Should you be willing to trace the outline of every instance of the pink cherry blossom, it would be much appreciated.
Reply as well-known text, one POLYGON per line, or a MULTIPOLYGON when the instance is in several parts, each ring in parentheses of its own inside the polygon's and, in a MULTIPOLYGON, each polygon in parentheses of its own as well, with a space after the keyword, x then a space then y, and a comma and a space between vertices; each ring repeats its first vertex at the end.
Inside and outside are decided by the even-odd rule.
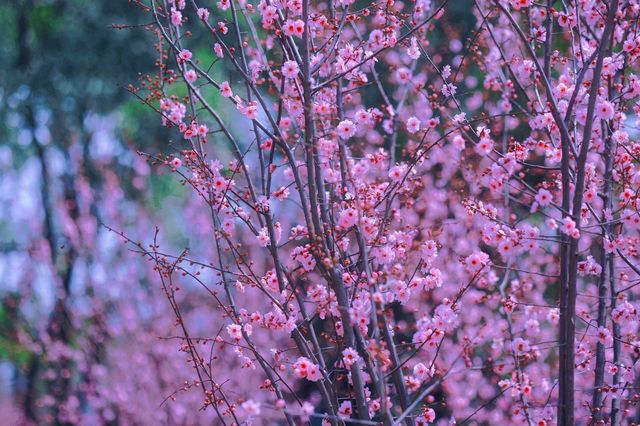
POLYGON ((282 74, 287 78, 294 78, 298 75, 299 71, 299 67, 295 61, 286 61, 283 65, 282 70, 282 74))
POLYGON ((412 134, 418 132, 420 129, 420 120, 419 120, 415 117, 410 117, 407 121, 407 131, 412 134))
POLYGON ((225 97, 228 98, 233 97, 233 93, 230 85, 228 81, 225 81, 220 84, 220 94, 225 97))
POLYGON ((348 139, 354 136, 355 132, 356 132, 356 128, 352 121, 348 120, 343 120, 338 124, 337 128, 338 136, 343 139, 348 139))
MULTIPOLYGON (((199 424, 201 412, 227 424, 369 423, 382 424, 620 424, 631 422, 638 401, 632 387, 637 380, 638 303, 640 148, 635 130, 640 124, 640 39, 637 35, 638 2, 554 2, 551 6, 529 0, 478 1, 462 13, 456 3, 426 1, 385 3, 216 0, 214 16, 190 2, 175 0, 148 6, 156 69, 130 89, 157 114, 166 144, 142 155, 148 174, 169 200, 140 216, 155 225, 156 215, 174 218, 148 238, 129 239, 133 252, 147 260, 154 278, 134 278, 165 302, 163 335, 182 358, 182 370, 159 365, 164 383, 176 383, 175 409, 188 394, 197 403, 187 406, 190 417, 168 416, 174 423, 199 424)), ((60 245, 80 254, 89 240, 75 218, 94 210, 103 193, 87 196, 88 201, 63 199, 69 189, 60 187, 53 207, 61 212, 48 222, 40 220, 23 245, 34 260, 44 253, 53 276, 69 265, 60 245), (47 222, 58 236, 42 250, 42 231, 47 222)), ((43 176, 129 166, 129 156, 98 162, 95 168, 68 162, 100 150, 94 147, 58 152, 44 142, 45 158, 58 158, 43 176)), ((80 359, 70 377, 90 377, 80 367, 88 362, 74 346, 90 347, 77 332, 78 344, 54 345, 46 328, 20 327, 48 359, 80 359)), ((106 323, 128 328, 130 324, 109 298, 106 323)), ((74 404, 53 394, 40 412, 63 411, 74 404)), ((68 298, 93 276, 75 268, 68 298)), ((42 123, 20 116, 14 122, 37 123, 21 135, 43 138, 42 123)), ((118 421, 137 423, 119 404, 110 402, 118 421)), ((124 264, 112 275, 125 276, 146 268, 124 264)), ((87 397, 84 402, 97 417, 105 410, 87 397)), ((43 377, 35 388, 48 390, 50 380, 43 377)), ((78 328, 99 322, 80 317, 78 328)), ((91 255, 73 264, 91 265, 91 255)), ((119 174, 99 184, 106 189, 119 174)), ((7 92, 11 102, 26 98, 7 92)), ((17 321, 31 311, 24 305, 17 321)))

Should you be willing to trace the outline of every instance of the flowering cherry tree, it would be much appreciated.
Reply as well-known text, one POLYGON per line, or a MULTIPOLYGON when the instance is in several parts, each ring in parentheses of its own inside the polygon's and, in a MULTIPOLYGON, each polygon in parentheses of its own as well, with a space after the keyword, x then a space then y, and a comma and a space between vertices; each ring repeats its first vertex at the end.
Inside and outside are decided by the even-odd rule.
POLYGON ((636 170, 640 146, 636 141, 640 4, 635 0, 534 1, 529 0, 417 1, 289 0, 152 0, 146 4, 158 57, 156 74, 143 77, 141 87, 129 89, 158 114, 172 138, 170 154, 141 153, 154 167, 172 171, 193 193, 208 224, 199 223, 200 247, 169 255, 156 243, 138 246, 157 271, 176 321, 180 346, 194 372, 188 389, 201 393, 202 408, 222 424, 469 424, 618 424, 638 421, 638 301, 640 216, 637 207, 640 172, 636 170), (194 322, 182 317, 184 288, 200 291, 210 306, 206 319, 211 335, 193 335, 194 322))

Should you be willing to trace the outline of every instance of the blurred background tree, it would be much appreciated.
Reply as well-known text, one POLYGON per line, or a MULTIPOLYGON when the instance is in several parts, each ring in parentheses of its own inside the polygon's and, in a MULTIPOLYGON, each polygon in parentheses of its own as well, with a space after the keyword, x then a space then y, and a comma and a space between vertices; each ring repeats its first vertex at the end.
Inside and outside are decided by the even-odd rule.
MULTIPOLYGON (((102 423, 119 422, 126 418, 126 409, 102 399, 99 405, 89 403, 92 396, 99 397, 99 367, 110 363, 108 340, 118 341, 118 348, 127 347, 117 328, 125 321, 117 284, 131 285, 131 311, 141 309, 135 294, 144 299, 146 282, 144 271, 118 278, 118 268, 128 268, 119 247, 104 252, 100 246, 111 241, 100 221, 121 229, 136 225, 147 203, 159 203, 177 188, 157 178, 152 195, 147 186, 148 167, 130 146, 154 151, 162 149, 161 121, 126 90, 128 84, 135 83, 140 72, 151 71, 154 61, 149 34, 143 29, 147 16, 134 2, 78 0, 7 0, 0 2, 0 83, 0 168, 3 192, 0 210, 0 342, 0 412, 8 413, 11 406, 14 417, 8 417, 9 424, 21 423, 52 424, 77 424, 87 412, 102 423), (114 286, 97 298, 99 282, 106 282, 114 286)), ((162 385, 158 396, 149 398, 153 410, 167 393, 162 385)), ((154 306, 148 306, 141 329, 152 323, 154 306)), ((127 329, 127 333, 143 332, 127 329)))

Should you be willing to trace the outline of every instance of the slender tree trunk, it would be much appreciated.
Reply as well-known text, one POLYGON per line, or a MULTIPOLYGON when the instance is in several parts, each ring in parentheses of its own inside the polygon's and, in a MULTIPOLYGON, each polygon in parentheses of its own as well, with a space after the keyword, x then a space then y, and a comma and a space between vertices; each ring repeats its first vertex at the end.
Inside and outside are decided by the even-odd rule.
MULTIPOLYGON (((620 382, 621 371, 620 370, 621 340, 621 335, 620 326, 614 322, 613 325, 613 351, 614 353, 613 364, 619 368, 613 376, 613 386, 618 386, 620 382)), ((609 260, 609 264, 611 271, 610 280, 611 310, 615 309, 617 301, 616 296, 617 296, 615 282, 615 278, 613 273, 614 269, 614 260, 612 256, 609 260)), ((620 409, 620 402, 621 390, 618 390, 618 397, 611 400, 611 425, 616 426, 620 423, 618 417, 620 409)))
MULTIPOLYGON (((608 285, 613 273, 612 267, 610 267, 612 255, 607 253, 605 249, 605 244, 606 238, 611 238, 611 227, 608 223, 602 226, 600 251, 599 256, 599 263, 602 267, 602 271, 599 278, 598 289, 598 306, 597 327, 606 327, 606 312, 608 285)), ((605 363, 606 359, 605 347, 602 343, 598 343, 596 351, 596 362, 592 408, 594 412, 594 420, 597 421, 603 418, 602 407, 603 398, 602 389, 604 382, 605 363)), ((604 185, 602 197, 604 208, 611 208, 612 192, 612 171, 613 167, 612 144, 611 134, 606 139, 603 159, 605 164, 604 185)), ((603 213, 602 222, 605 223, 609 222, 603 213)))
MULTIPOLYGON (((574 400, 575 338, 575 313, 577 289, 577 275, 579 238, 569 238, 568 254, 564 237, 561 259, 561 292, 559 370, 559 380, 558 425, 574 425, 574 400)), ((585 127, 576 166, 575 190, 573 199, 572 214, 578 231, 580 228, 582 203, 585 183, 585 168, 592 132, 596 102, 605 57, 610 55, 610 38, 613 34, 614 22, 618 6, 618 0, 613 0, 609 6, 606 23, 600 43, 598 57, 593 73, 592 83, 590 88, 585 127)), ((566 208, 565 201, 571 188, 563 187, 563 207, 566 208)), ((563 175, 570 171, 563 166, 562 171, 563 175)))

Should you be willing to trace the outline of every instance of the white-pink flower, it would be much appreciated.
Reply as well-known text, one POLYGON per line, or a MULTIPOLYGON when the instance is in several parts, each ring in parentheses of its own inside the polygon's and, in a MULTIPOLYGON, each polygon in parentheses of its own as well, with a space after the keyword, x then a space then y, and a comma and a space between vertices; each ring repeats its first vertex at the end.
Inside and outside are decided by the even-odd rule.
POLYGON ((360 357, 355 349, 349 347, 345 349, 344 349, 342 353, 343 357, 343 361, 346 367, 349 368, 357 362, 360 358, 360 357))
POLYGON ((354 135, 356 131, 356 127, 352 121, 348 120, 343 120, 338 124, 337 129, 338 136, 342 139, 346 139, 350 138, 354 135))
POLYGON ((249 417, 259 416, 261 413, 260 407, 260 403, 252 400, 248 400, 244 402, 243 402, 241 406, 242 408, 249 417))
POLYGON ((190 83, 194 83, 197 79, 197 73, 193 70, 190 69, 186 71, 184 75, 185 76, 185 80, 190 83))
POLYGON ((192 52, 187 49, 183 49, 178 53, 178 57, 180 61, 187 61, 191 59, 192 57, 192 52))
POLYGON ((231 324, 226 327, 227 332, 231 338, 232 338, 237 341, 241 340, 242 336, 242 327, 238 324, 231 324))
POLYGON ((171 22, 173 26, 178 26, 182 25, 182 15, 180 11, 172 7, 171 12, 171 22))
POLYGON ((214 46, 214 51, 217 57, 219 58, 223 58, 224 56, 223 50, 222 46, 218 43, 215 43, 214 46))
POLYGON ((305 25, 303 20, 297 19, 299 20, 288 19, 283 25, 283 31, 285 35, 289 36, 293 36, 302 37, 304 30, 305 25))
POLYGON ((307 372, 307 376, 306 378, 310 381, 315 382, 321 379, 322 376, 321 371, 319 366, 315 364, 313 364, 308 368, 307 372))
POLYGON ((542 188, 538 192, 535 197, 536 202, 541 206, 544 207, 550 205, 553 200, 552 193, 547 190, 542 188))
POLYGON ((597 117, 605 120, 609 120, 613 118, 614 114, 614 110, 613 106, 610 102, 606 101, 601 101, 597 104, 595 113, 597 117))
POLYGON ((493 148, 493 142, 488 138, 481 138, 476 145, 475 150, 477 153, 483 156, 487 155, 492 152, 493 148))
POLYGON ((452 96, 456 96, 455 95, 457 91, 457 87, 452 83, 447 83, 442 86, 441 93, 446 97, 452 96))
POLYGON ((281 70, 283 76, 287 78, 293 79, 294 78, 298 75, 299 71, 299 69, 298 64, 294 61, 290 60, 285 62, 284 63, 281 70))
POLYGON ((342 418, 350 418, 353 412, 352 407, 352 405, 350 401, 346 401, 342 402, 338 410, 338 415, 342 418))
POLYGON ((561 232, 570 236, 573 238, 579 238, 580 234, 579 230, 577 229, 575 221, 571 218, 567 216, 567 217, 563 218, 562 220, 562 224, 560 228, 561 232))
POLYGON ((472 254, 467 257, 465 261, 467 269, 472 273, 474 273, 482 269, 486 265, 489 260, 489 256, 483 252, 478 252, 472 254))
POLYGON ((409 133, 413 134, 419 131, 420 129, 420 120, 414 116, 413 116, 408 119, 406 124, 407 130, 409 133))
POLYGON ((202 20, 206 21, 209 18, 210 14, 209 10, 206 8, 198 8, 197 12, 197 16, 202 20))
POLYGON ((421 54, 416 37, 412 37, 410 41, 410 45, 407 49, 407 54, 410 58, 415 60, 419 58, 421 54))
POLYGON ((340 212, 338 216, 338 225, 342 228, 349 228, 354 225, 358 222, 358 215, 356 210, 352 208, 348 208, 340 212))
POLYGON ((602 326, 598 328, 598 339, 599 343, 608 347, 612 345, 614 340, 608 328, 602 326))
POLYGON ((422 381, 423 381, 433 376, 434 372, 433 366, 431 369, 426 366, 422 363, 419 363, 414 366, 413 371, 414 376, 415 376, 422 381))

